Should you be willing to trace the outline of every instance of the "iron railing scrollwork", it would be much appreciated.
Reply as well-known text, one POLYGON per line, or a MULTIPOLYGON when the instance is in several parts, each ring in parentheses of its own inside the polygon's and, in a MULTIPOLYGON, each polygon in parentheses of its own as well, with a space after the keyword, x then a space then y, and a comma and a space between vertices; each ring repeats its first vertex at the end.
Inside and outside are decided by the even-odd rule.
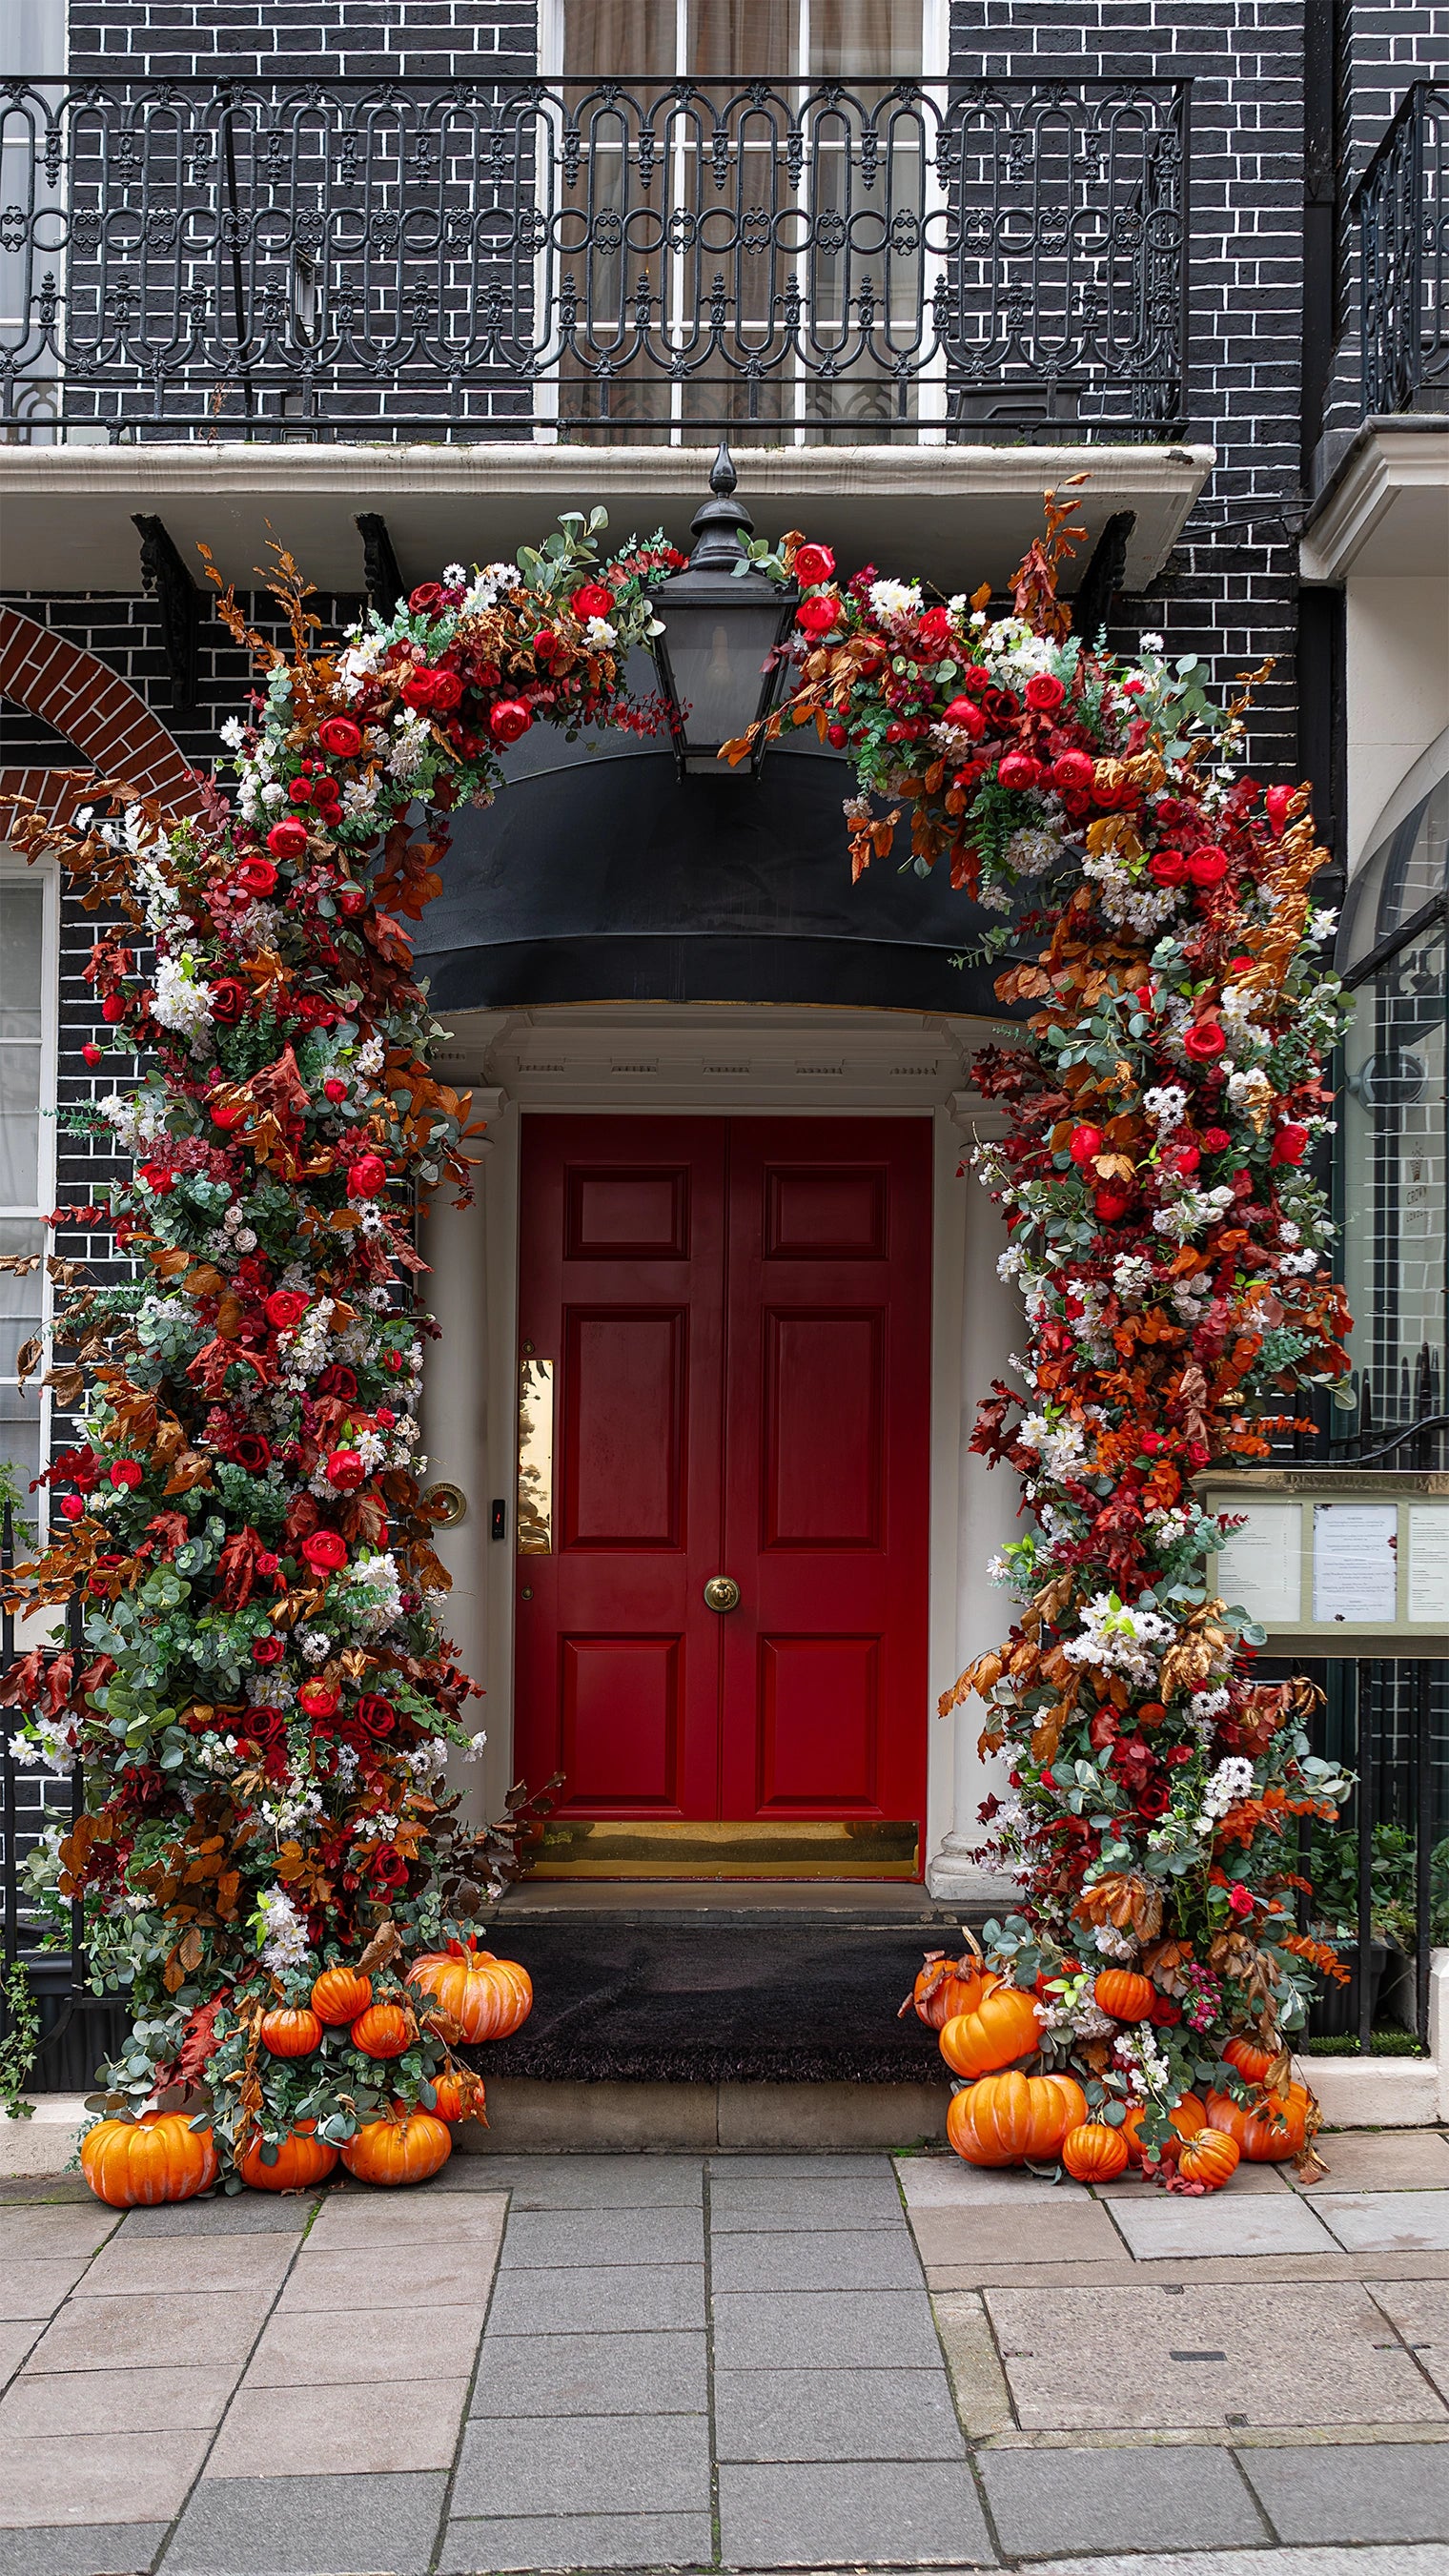
POLYGON ((1413 83, 1356 192, 1363 413, 1368 418, 1418 408, 1449 409, 1449 87, 1421 80, 1413 83))
POLYGON ((1185 406, 1189 85, 1175 80, 671 84, 124 80, 0 83, 0 427, 10 435, 138 436, 680 439, 724 430, 773 442, 1177 435, 1185 406))

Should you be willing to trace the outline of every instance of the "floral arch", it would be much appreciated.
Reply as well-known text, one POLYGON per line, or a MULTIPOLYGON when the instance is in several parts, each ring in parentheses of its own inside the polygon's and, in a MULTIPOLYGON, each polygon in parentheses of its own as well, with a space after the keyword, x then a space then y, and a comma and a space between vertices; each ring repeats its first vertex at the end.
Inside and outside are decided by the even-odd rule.
MULTIPOLYGON (((92 905, 119 904, 135 937, 100 936, 88 971, 116 1044, 150 1069, 100 1110, 136 1163, 102 1215, 138 1266, 134 1286, 93 1288, 64 1263, 49 1382, 84 1410, 85 1439, 52 1463, 50 1543, 15 1580, 26 1608, 82 1602, 84 1648, 22 1659, 5 1686, 34 1759, 80 1757, 87 1808, 37 1880, 53 1906, 84 1897, 95 1973, 128 1989, 135 2026, 106 2082, 112 2114, 177 2109, 195 2148, 177 2190, 215 2172, 260 2183, 374 2143, 359 2169, 404 2179, 420 2136, 482 2101, 460 2043, 514 2025, 528 2005, 470 1946, 503 1846, 465 1827, 442 1779, 450 1748, 470 1749, 469 1684, 446 1644, 414 1409, 430 1322, 416 1300, 413 1198, 468 1179, 469 1104, 435 1079, 407 930, 436 891, 448 809, 503 785, 501 752, 532 724, 655 723, 624 691, 625 655, 651 632, 653 587, 684 560, 659 539, 598 559, 599 511, 506 566, 456 567, 331 648, 286 557, 272 585, 291 621, 289 654, 250 635, 229 592, 221 611, 261 665, 250 716, 224 728, 239 783, 181 822, 119 785, 110 821, 21 815, 15 840, 61 858, 92 905)), ((1251 1679, 1252 1631, 1213 1595, 1209 1520, 1192 1482, 1213 1460, 1261 1456, 1304 1381, 1342 1373, 1344 1312, 1325 1265, 1326 1208, 1304 1162, 1329 1110, 1319 1064, 1338 1027, 1337 988, 1319 972, 1307 790, 1258 786, 1235 767, 1245 702, 1215 710, 1196 670, 1148 648, 1130 665, 1073 634, 1055 587, 1069 513, 1048 495, 1048 531, 1019 568, 1009 614, 864 572, 840 586, 830 549, 791 538, 758 559, 800 585, 792 695, 769 726, 812 721, 857 771, 847 820, 855 867, 885 860, 906 814, 917 869, 939 865, 999 911, 1000 998, 1033 1006, 1016 1045, 983 1052, 979 1085, 1008 1108, 1010 1135, 977 1157, 1009 1230, 1001 1266, 1027 1307, 1022 1391, 992 1390, 974 1444, 1021 1474, 1032 1524, 998 1569, 1022 1607, 1009 1639, 956 1685, 981 1693, 1011 1787, 986 1805, 991 1852, 1018 1873, 1023 1912, 999 1933, 998 1966, 1036 1996, 1031 2049, 1081 2082, 1095 2118, 1162 2140, 1181 2095, 1207 2082, 1246 2102, 1244 2072, 1281 2086, 1314 1975, 1314 1946, 1295 1930, 1290 1820, 1331 1810, 1347 1785, 1310 1756, 1304 1692, 1251 1679)))

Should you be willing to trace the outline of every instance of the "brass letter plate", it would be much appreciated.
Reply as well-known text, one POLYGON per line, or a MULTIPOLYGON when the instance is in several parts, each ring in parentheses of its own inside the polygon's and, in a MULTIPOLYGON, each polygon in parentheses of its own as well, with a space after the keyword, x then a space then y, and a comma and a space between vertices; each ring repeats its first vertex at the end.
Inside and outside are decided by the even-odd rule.
POLYGON ((553 1552, 554 1362, 533 1358, 522 1361, 520 1379, 517 1520, 517 1546, 519 1555, 545 1555, 553 1552))

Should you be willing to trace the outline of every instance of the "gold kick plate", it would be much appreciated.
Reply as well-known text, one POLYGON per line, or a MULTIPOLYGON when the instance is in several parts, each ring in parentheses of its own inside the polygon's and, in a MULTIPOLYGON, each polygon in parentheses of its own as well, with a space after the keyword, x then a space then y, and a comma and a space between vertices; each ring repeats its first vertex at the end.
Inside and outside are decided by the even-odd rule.
POLYGON ((526 1357, 521 1364, 520 1379, 516 1545, 520 1556, 550 1555, 553 1551, 554 1480, 554 1362, 526 1357))
POLYGON ((915 1821, 857 1820, 693 1821, 578 1820, 554 1816, 545 1822, 530 1875, 541 1879, 654 1880, 822 1879, 913 1880, 919 1876, 919 1831, 915 1821))

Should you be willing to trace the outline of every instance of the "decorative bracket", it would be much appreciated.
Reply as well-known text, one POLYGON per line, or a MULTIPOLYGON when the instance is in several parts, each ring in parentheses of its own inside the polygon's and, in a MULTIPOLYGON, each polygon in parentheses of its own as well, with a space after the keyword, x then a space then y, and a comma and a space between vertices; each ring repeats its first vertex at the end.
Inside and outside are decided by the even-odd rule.
POLYGON ((175 545, 159 516, 133 513, 133 523, 141 535, 140 564, 144 587, 159 603, 162 644, 168 671, 173 709, 178 713, 194 713, 196 707, 200 596, 175 545))
POLYGON ((370 605, 385 619, 390 619, 406 591, 384 517, 377 513, 356 514, 355 523, 363 542, 364 582, 370 605))
POLYGON ((1104 525, 1071 605, 1073 630, 1086 648, 1092 647, 1099 631, 1109 624, 1115 599, 1121 588, 1126 566, 1127 546, 1136 524, 1136 512, 1126 510, 1113 513, 1104 525))

